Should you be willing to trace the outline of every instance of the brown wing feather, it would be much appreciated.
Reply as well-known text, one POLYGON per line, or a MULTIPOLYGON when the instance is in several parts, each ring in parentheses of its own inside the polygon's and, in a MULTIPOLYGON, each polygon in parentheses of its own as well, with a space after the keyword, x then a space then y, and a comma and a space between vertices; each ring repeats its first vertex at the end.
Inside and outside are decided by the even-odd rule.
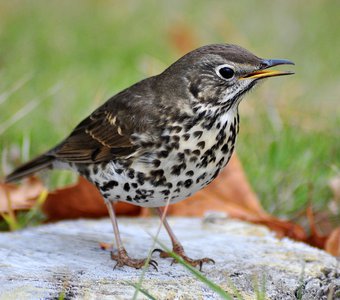
POLYGON ((129 155, 136 151, 136 147, 132 144, 129 133, 122 130, 115 122, 114 118, 116 118, 113 113, 106 110, 98 111, 79 124, 67 139, 58 146, 53 153, 55 157, 72 162, 84 163, 108 161, 114 157, 124 156, 129 155))
POLYGON ((94 163, 108 161, 117 158, 125 158, 139 150, 139 146, 134 143, 131 138, 133 133, 146 133, 148 137, 157 136, 163 125, 159 118, 161 114, 158 110, 157 105, 157 101, 151 85, 153 79, 149 78, 136 84, 114 96, 96 110, 87 118, 81 122, 65 140, 47 154, 62 160, 78 163, 94 163))

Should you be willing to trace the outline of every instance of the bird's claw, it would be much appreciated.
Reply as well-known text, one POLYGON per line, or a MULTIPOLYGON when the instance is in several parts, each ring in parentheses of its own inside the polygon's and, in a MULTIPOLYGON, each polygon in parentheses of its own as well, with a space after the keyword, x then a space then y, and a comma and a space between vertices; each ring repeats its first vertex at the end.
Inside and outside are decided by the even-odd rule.
POLYGON ((118 265, 118 267, 127 266, 133 267, 137 269, 139 269, 143 267, 147 262, 148 260, 148 264, 152 266, 157 272, 158 270, 158 264, 155 260, 139 259, 130 258, 127 253, 125 249, 121 249, 116 253, 112 251, 111 252, 111 259, 116 261, 116 263, 113 269, 115 269, 118 265))
MULTIPOLYGON (((184 248, 175 248, 174 246, 173 252, 177 254, 179 256, 186 262, 192 266, 195 267, 199 266, 199 270, 202 271, 203 264, 206 263, 210 263, 215 264, 215 261, 212 259, 207 257, 199 259, 192 259, 187 256, 186 255, 183 249, 184 248)), ((169 253, 161 249, 157 248, 153 250, 152 253, 153 254, 156 252, 158 252, 160 257, 163 258, 167 258, 172 257, 169 253)), ((173 259, 171 263, 171 265, 178 262, 176 259, 173 259)))

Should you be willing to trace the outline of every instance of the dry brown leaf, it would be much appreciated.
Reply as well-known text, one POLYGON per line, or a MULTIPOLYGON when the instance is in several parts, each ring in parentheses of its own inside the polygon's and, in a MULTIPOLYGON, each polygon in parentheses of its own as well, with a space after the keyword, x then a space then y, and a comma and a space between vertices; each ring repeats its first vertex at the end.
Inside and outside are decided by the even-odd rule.
POLYGON ((307 217, 309 224, 310 229, 310 233, 306 241, 309 244, 318 248, 323 249, 325 248, 325 244, 328 237, 329 236, 321 234, 316 225, 315 219, 315 215, 313 211, 311 206, 309 206, 306 211, 307 217))
POLYGON ((328 237, 325 244, 325 250, 332 255, 340 257, 340 227, 335 228, 332 232, 328 237))
POLYGON ((9 207, 8 205, 10 200, 10 205, 12 210, 18 210, 29 209, 34 205, 35 201, 43 191, 44 187, 41 181, 35 177, 30 177, 26 179, 19 185, 8 183, 9 184, 4 183, 0 183, 0 211, 5 213, 9 211, 9 207))

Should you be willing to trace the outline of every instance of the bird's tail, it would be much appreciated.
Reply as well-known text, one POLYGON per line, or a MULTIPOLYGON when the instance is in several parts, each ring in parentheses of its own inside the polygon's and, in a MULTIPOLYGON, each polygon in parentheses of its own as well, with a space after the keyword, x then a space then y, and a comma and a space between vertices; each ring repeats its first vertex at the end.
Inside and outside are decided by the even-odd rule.
POLYGON ((5 177, 5 182, 9 182, 16 181, 41 170, 52 167, 52 164, 55 159, 53 156, 45 155, 47 154, 42 154, 36 158, 22 165, 17 168, 11 173, 5 177))

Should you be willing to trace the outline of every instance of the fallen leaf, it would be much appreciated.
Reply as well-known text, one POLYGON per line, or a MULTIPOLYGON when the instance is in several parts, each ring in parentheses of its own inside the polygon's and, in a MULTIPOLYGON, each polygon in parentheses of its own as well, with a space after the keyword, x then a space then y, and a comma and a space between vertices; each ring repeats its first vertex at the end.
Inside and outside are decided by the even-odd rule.
POLYGON ((19 185, 8 183, 0 183, 0 212, 5 213, 9 212, 11 210, 22 210, 31 208, 34 204, 36 200, 43 191, 44 187, 42 183, 38 178, 34 177, 30 177, 26 179, 19 185))
POLYGON ((306 240, 307 243, 318 248, 323 249, 325 248, 325 244, 327 240, 328 236, 320 232, 316 225, 315 219, 315 215, 313 211, 311 206, 307 207, 306 213, 309 224, 310 229, 310 233, 306 240))
POLYGON ((325 243, 325 250, 329 253, 335 256, 340 257, 340 227, 335 228, 332 232, 328 237, 325 243))

